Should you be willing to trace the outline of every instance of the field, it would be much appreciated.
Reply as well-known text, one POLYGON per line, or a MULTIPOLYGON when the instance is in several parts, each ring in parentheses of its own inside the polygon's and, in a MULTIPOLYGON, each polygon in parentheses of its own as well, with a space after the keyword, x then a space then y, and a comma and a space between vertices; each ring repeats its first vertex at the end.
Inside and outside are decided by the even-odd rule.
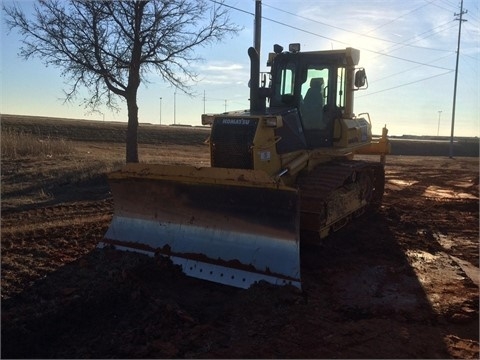
MULTIPOLYGON (((479 157, 411 156, 394 155, 387 158, 385 201, 378 213, 366 215, 319 243, 301 245, 303 291, 260 283, 245 291, 187 277, 167 261, 95 247, 106 231, 112 216, 113 204, 105 174, 123 165, 126 124, 2 115, 1 204, 1 358, 408 358, 479 358, 479 206, 478 199, 479 157)), ((174 164, 209 165, 207 130, 201 128, 160 126, 141 124, 139 137, 141 161, 174 164)))

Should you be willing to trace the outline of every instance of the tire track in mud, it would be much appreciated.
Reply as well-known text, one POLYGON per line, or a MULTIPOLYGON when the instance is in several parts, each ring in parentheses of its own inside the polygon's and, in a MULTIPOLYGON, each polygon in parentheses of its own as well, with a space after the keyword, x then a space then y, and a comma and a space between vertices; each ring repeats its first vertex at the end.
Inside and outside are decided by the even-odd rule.
POLYGON ((62 223, 69 223, 72 221, 76 223, 88 222, 87 218, 93 218, 99 216, 111 215, 113 212, 113 199, 107 199, 100 201, 90 201, 70 203, 64 203, 57 205, 31 209, 26 211, 7 211, 2 212, 2 231, 15 231, 19 229, 19 225, 27 222, 26 226, 34 227, 38 224, 53 223, 60 225, 62 223))
POLYGON ((2 214, 2 240, 1 244, 2 258, 2 299, 7 298, 16 293, 52 272, 86 254, 94 249, 105 233, 111 220, 112 212, 112 199, 107 200, 72 203, 33 209, 27 211, 2 214))

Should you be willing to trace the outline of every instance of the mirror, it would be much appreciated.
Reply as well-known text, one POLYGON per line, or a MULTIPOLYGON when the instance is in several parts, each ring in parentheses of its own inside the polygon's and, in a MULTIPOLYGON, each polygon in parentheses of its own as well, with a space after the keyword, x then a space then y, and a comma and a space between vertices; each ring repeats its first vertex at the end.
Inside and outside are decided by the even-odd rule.
POLYGON ((366 85, 366 74, 365 69, 359 69, 355 74, 355 82, 354 80, 355 87, 360 88, 366 85))

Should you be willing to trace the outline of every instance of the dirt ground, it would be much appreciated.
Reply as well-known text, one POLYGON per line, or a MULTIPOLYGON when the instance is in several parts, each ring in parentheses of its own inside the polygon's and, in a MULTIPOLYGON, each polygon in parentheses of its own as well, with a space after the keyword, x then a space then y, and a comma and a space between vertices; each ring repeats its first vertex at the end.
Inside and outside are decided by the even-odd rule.
MULTIPOLYGON (((377 214, 365 215, 320 243, 303 245, 301 250, 303 291, 260 283, 246 291, 187 277, 168 261, 95 247, 106 231, 112 216, 113 202, 104 176, 59 181, 58 170, 49 172, 47 167, 70 169, 73 156, 54 159, 2 160, 1 273, 1 358, 369 358, 479 358, 479 227, 478 158, 461 158, 392 156, 387 159, 385 201, 377 214)), ((208 160, 207 149, 200 144, 164 147, 161 143, 141 146, 143 156, 168 149, 170 154, 158 155, 161 162, 200 164, 208 160)), ((79 143, 79 156, 95 158, 109 152, 124 156, 121 144, 79 143)))

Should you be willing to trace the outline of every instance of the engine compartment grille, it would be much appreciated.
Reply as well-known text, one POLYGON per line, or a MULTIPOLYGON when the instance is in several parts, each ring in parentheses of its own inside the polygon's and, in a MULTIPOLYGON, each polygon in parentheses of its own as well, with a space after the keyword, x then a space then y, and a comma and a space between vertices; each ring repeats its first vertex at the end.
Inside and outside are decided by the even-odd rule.
POLYGON ((255 134, 258 123, 258 119, 244 118, 217 118, 214 122, 212 129, 210 141, 212 145, 211 166, 216 167, 247 169, 253 169, 253 152, 252 148, 255 134))

